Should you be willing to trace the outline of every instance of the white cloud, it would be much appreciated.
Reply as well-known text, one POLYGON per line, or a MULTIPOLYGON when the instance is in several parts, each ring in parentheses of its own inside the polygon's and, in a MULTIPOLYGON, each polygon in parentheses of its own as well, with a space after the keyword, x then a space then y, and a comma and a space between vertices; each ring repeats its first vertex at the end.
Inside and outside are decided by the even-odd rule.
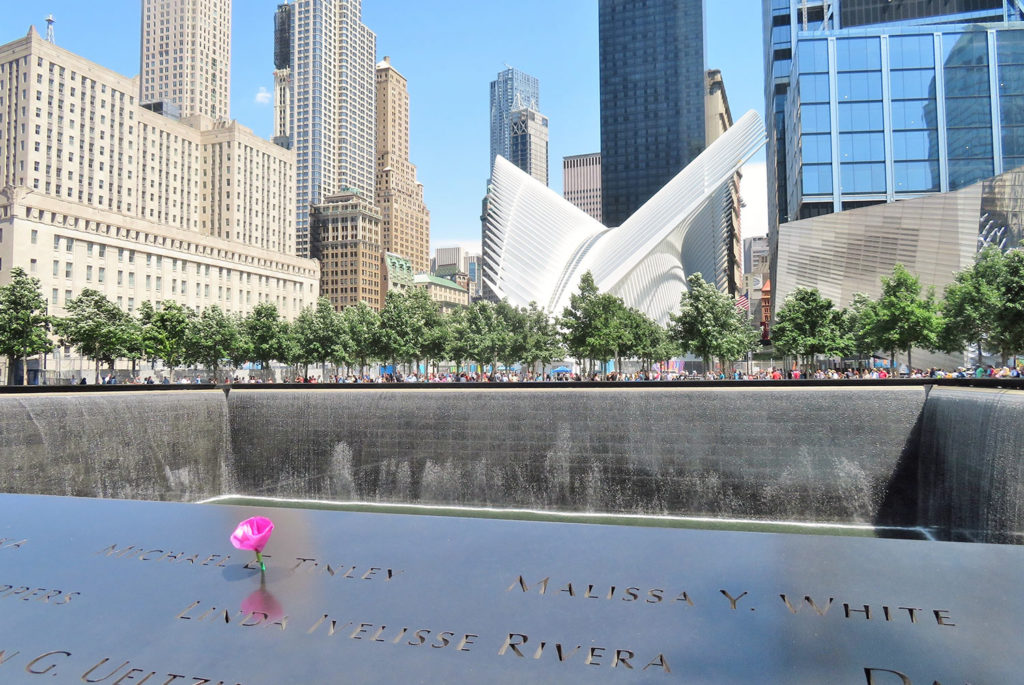
POLYGON ((272 94, 264 86, 260 86, 259 89, 254 98, 254 103, 261 105, 266 105, 271 103, 272 94))
POLYGON ((766 163, 762 162, 753 162, 742 166, 741 197, 744 205, 741 211, 741 236, 745 238, 768 234, 766 163))

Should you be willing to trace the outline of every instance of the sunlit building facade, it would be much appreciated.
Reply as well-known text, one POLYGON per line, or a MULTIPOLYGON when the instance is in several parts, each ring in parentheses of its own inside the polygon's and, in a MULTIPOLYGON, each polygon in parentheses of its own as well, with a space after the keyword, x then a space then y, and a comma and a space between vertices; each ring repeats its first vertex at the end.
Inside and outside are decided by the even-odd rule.
POLYGON ((951 0, 947 2, 881 2, 877 0, 764 0, 766 108, 769 113, 768 176, 769 228, 773 238, 781 223, 928 194, 958 189, 1024 164, 1024 25, 1020 3, 997 0, 951 0))

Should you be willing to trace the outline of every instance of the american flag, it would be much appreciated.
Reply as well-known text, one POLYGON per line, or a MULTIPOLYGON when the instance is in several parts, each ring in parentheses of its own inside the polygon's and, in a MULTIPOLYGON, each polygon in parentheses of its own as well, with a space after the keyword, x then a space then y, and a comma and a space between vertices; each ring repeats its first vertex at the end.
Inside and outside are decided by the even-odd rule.
POLYGON ((740 310, 749 312, 749 301, 747 295, 742 295, 737 299, 735 303, 735 307, 740 310))

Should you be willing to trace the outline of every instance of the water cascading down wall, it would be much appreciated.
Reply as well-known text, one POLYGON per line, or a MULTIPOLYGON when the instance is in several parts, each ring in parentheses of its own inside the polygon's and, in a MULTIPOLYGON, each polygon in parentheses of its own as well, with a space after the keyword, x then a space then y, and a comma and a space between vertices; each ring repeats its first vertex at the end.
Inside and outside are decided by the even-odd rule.
POLYGON ((690 516, 930 527, 951 538, 1024 543, 1024 473, 1019 426, 1024 416, 1024 392, 924 386, 808 386, 800 387, 544 387, 497 389, 402 387, 178 390, 0 395, 0 491, 93 497, 194 501, 225 494, 347 501, 690 516))

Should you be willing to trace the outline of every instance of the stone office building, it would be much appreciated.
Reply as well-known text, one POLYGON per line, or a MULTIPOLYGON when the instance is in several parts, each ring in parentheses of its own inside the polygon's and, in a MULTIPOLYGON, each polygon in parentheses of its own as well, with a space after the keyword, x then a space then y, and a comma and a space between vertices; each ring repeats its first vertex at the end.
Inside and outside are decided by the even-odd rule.
POLYGON ((261 302, 273 302, 288 319, 319 297, 319 266, 313 261, 295 257, 293 153, 259 138, 235 122, 218 121, 199 115, 178 121, 145 109, 137 101, 138 79, 129 79, 45 41, 32 28, 27 36, 0 47, 0 260, 0 282, 6 282, 14 265, 39 278, 53 314, 62 314, 65 303, 87 287, 99 290, 130 312, 144 301, 174 300, 196 310, 215 304, 227 311, 245 313, 261 302))

